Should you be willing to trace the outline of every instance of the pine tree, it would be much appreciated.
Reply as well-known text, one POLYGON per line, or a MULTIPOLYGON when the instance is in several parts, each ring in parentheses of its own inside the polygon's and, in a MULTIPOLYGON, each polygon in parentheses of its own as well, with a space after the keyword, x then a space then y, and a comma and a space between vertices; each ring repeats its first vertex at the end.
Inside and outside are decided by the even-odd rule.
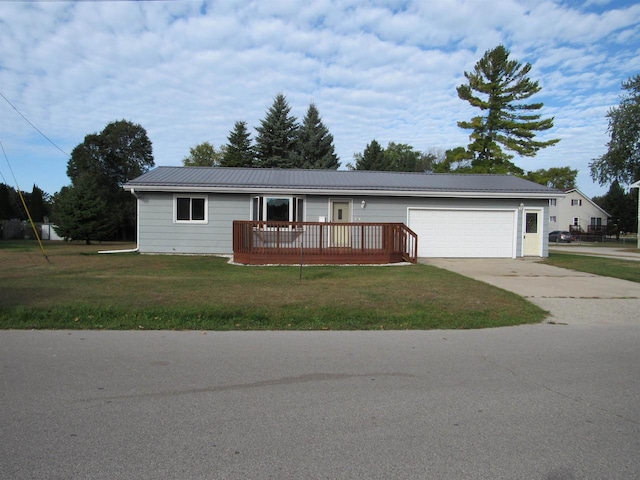
POLYGON ((107 240, 112 238, 119 225, 118 218, 107 200, 108 194, 95 176, 87 174, 81 174, 75 178, 73 185, 64 187, 54 196, 54 220, 56 224, 55 230, 58 235, 69 240, 81 240, 89 244, 95 240, 107 240))
POLYGON ((256 140, 256 166, 264 168, 291 168, 294 164, 294 158, 296 147, 297 132, 299 127, 296 122, 296 118, 290 115, 290 108, 283 94, 278 94, 259 127, 255 127, 258 133, 256 140))
POLYGON ((339 160, 335 152, 333 141, 333 137, 323 123, 319 114, 317 107, 312 103, 309 107, 302 125, 298 130, 297 147, 294 164, 295 167, 309 169, 337 169, 339 166, 339 160))
POLYGON ((43 191, 38 187, 34 183, 30 197, 29 204, 28 204, 31 217, 34 222, 42 222, 45 214, 45 204, 43 191))
POLYGON ((384 155, 384 150, 378 142, 374 139, 366 146, 362 154, 355 154, 354 158, 356 161, 355 170, 382 171, 387 170, 384 155))
POLYGON ((531 69, 529 62, 523 65, 515 60, 509 60, 509 52, 502 44, 495 48, 486 52, 474 67, 474 71, 464 73, 469 83, 457 87, 458 97, 484 112, 468 121, 458 122, 458 127, 472 131, 469 138, 473 141, 468 145, 468 150, 473 156, 472 166, 474 171, 485 173, 509 173, 516 167, 510 160, 513 156, 503 151, 502 147, 523 156, 532 157, 541 149, 558 143, 558 139, 543 141, 534 140, 536 132, 547 130, 553 127, 553 118, 541 119, 537 111, 542 108, 543 103, 521 103, 542 89, 537 82, 531 81, 527 76, 531 69))
POLYGON ((251 142, 250 135, 246 127, 246 122, 242 121, 237 121, 234 126, 234 129, 230 132, 224 154, 220 162, 220 166, 229 167, 251 167, 255 166, 255 152, 251 142))

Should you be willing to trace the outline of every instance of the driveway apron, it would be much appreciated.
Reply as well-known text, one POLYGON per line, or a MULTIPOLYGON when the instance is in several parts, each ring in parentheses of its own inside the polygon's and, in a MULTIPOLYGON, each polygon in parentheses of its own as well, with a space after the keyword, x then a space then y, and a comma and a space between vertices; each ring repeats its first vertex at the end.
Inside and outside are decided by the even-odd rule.
POLYGON ((564 324, 581 324, 602 325, 622 323, 640 325, 640 284, 633 282, 560 268, 540 263, 540 259, 467 259, 427 258, 419 260, 423 263, 452 271, 495 286, 517 294, 548 311, 550 315, 547 321, 564 324))

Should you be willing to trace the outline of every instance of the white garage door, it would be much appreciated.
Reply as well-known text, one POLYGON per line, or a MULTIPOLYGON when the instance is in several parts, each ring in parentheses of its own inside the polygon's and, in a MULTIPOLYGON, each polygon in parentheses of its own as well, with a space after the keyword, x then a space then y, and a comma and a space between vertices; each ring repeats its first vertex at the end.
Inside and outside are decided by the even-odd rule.
POLYGON ((512 211, 498 210, 461 210, 449 209, 441 210, 409 209, 408 225, 418 236, 418 257, 495 257, 510 258, 515 257, 516 212, 512 211))

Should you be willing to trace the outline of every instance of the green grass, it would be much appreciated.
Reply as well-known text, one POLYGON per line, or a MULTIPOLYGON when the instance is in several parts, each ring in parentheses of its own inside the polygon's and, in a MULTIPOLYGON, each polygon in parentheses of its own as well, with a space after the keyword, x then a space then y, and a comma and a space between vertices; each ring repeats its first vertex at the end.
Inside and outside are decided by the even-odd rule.
POLYGON ((640 282, 640 262, 606 257, 600 257, 576 254, 564 253, 558 253, 554 251, 550 255, 543 263, 555 266, 593 274, 612 277, 635 282, 640 282))
POLYGON ((131 248, 131 245, 86 245, 49 242, 45 244, 49 261, 45 260, 34 242, 0 242, 0 261, 3 267, 0 283, 0 328, 40 329, 159 329, 250 330, 458 329, 492 327, 540 322, 546 317, 544 311, 514 294, 445 270, 425 265, 370 267, 315 266, 303 268, 301 278, 298 266, 266 267, 228 265, 226 259, 208 256, 173 256, 126 254, 98 255, 96 251, 102 249, 131 248))

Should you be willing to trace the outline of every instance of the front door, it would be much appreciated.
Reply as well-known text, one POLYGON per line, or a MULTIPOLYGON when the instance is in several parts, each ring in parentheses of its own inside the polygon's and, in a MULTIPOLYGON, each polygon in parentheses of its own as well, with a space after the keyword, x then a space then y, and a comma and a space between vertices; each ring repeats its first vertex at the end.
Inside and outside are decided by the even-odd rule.
POLYGON ((525 223, 524 227, 523 250, 523 256, 542 256, 542 225, 541 221, 542 217, 542 212, 538 210, 524 210, 524 219, 525 223))
MULTIPOLYGON (((351 212, 350 203, 346 201, 332 201, 332 217, 331 221, 334 223, 350 223, 351 219, 351 212)), ((345 226, 333 226, 333 246, 340 247, 348 247, 350 244, 350 233, 349 228, 346 224, 345 226)))

